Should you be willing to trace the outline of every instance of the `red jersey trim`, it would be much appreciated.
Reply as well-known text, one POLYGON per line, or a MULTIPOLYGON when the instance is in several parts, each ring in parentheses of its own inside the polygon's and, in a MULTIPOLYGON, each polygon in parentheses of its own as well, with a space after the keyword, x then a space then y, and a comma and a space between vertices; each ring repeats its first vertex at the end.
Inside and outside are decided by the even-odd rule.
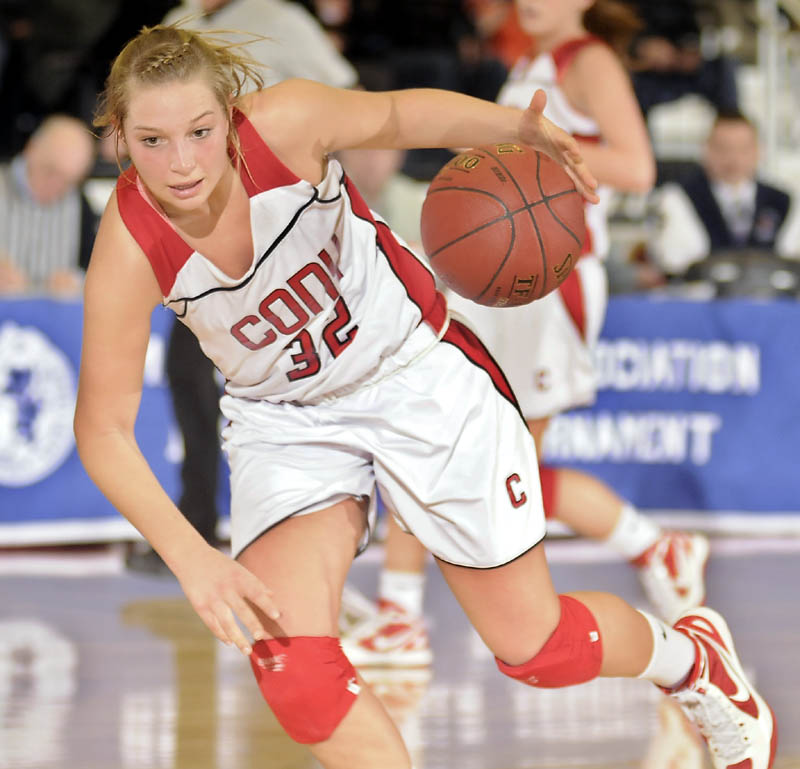
POLYGON ((560 285, 558 289, 570 317, 577 329, 581 338, 586 341, 586 320, 583 291, 579 271, 573 268, 572 272, 568 276, 560 285))
POLYGON ((419 309, 421 316, 421 322, 426 322, 438 334, 444 326, 447 314, 445 298, 436 288, 434 276, 411 251, 400 245, 387 225, 382 222, 376 222, 364 200, 349 178, 345 175, 345 186, 355 215, 372 223, 376 229, 378 245, 387 259, 392 270, 403 285, 409 298, 419 309))
POLYGON ((168 296, 175 281, 175 277, 194 251, 140 193, 136 184, 137 175, 135 169, 131 166, 119 177, 116 187, 118 207, 122 220, 131 234, 142 249, 153 269, 163 296, 168 296))
POLYGON ((249 196, 252 197, 261 192, 283 186, 290 186, 302 181, 279 160, 243 112, 234 107, 233 114, 233 121, 238 135, 244 161, 237 164, 234 147, 229 148, 229 153, 235 165, 239 166, 240 176, 249 196))
POLYGON ((551 51, 556 70, 556 80, 560 83, 570 65, 579 51, 589 45, 600 43, 607 46, 606 42, 598 36, 588 34, 585 36, 566 41, 551 51))

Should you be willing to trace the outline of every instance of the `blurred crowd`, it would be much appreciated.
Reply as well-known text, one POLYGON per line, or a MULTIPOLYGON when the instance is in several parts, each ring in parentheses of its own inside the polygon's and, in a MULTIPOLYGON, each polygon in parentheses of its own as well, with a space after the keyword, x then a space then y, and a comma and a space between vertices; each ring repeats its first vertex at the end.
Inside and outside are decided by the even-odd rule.
MULTIPOLYGON (((0 108, 5 118, 0 125, 0 291, 78 294, 103 198, 86 194, 86 179, 114 179, 119 169, 114 145, 91 134, 91 118, 112 57, 143 25, 180 22, 207 29, 247 31, 236 42, 249 42, 248 52, 263 65, 266 84, 288 77, 306 77, 338 86, 382 90, 411 87, 448 88, 493 101, 516 61, 534 52, 518 21, 513 0, 195 0, 0 0, 0 108)), ((794 274, 800 231, 792 193, 765 183, 761 178, 758 124, 742 112, 737 87, 737 67, 753 61, 748 28, 755 24, 754 3, 747 0, 674 0, 668 4, 631 0, 642 24, 628 51, 627 63, 642 114, 691 94, 705 101, 718 113, 704 144, 695 150, 697 161, 676 163, 660 156, 657 189, 632 205, 619 205, 622 220, 638 219, 634 237, 622 237, 612 250, 609 268, 612 292, 673 288, 688 281, 712 284, 711 295, 755 292, 795 296, 799 285, 794 274), (770 278, 776 269, 784 276, 778 282, 770 278)), ((412 245, 419 245, 418 213, 427 183, 450 156, 447 150, 419 150, 378 159, 347 158, 371 202, 412 245)))

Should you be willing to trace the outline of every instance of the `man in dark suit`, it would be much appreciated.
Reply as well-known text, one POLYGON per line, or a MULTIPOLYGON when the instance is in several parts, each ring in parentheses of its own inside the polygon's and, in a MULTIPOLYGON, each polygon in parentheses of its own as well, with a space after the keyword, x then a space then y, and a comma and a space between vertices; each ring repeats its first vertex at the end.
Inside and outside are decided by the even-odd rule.
POLYGON ((656 194, 660 225, 648 248, 649 253, 665 273, 675 276, 683 275, 689 267, 718 252, 766 251, 788 258, 800 258, 800 212, 790 193, 758 180, 759 144, 756 127, 741 112, 718 113, 706 142, 702 167, 698 172, 680 183, 666 183, 656 194))

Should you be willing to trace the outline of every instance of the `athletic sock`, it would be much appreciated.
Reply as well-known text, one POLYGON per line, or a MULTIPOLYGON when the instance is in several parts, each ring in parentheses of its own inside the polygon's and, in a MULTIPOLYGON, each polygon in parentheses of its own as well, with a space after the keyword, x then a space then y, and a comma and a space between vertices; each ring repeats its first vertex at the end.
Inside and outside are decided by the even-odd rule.
POLYGON ((388 601, 398 606, 412 616, 421 616, 423 611, 425 577, 424 573, 384 570, 380 573, 378 595, 380 599, 388 601))
POLYGON ((646 612, 639 610, 648 622, 652 632, 654 644, 651 658, 646 668, 638 677, 652 682, 662 687, 672 689, 684 682, 693 669, 697 652, 694 642, 687 636, 673 629, 660 620, 646 612))
POLYGON ((611 534, 605 539, 605 543, 628 560, 633 560, 644 552, 659 539, 662 533, 660 526, 652 520, 642 514, 631 505, 626 503, 623 507, 618 520, 611 534))

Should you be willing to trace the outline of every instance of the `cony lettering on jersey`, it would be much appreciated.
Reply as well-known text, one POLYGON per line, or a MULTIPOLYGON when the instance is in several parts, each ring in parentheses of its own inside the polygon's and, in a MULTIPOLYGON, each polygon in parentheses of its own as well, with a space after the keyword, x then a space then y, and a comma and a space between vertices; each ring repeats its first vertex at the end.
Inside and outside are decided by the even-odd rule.
POLYGON ((234 115, 245 159, 239 172, 250 199, 250 223, 254 248, 253 260, 244 277, 233 279, 184 242, 165 217, 145 198, 132 168, 120 178, 117 188, 119 210, 125 224, 144 251, 159 282, 164 301, 199 338, 204 351, 227 379, 226 390, 232 395, 274 401, 310 402, 370 377, 383 360, 396 353, 420 323, 427 323, 439 334, 446 321, 445 299, 436 290, 432 272, 385 224, 371 212, 336 160, 329 159, 325 176, 317 186, 297 177, 279 161, 243 114, 237 111, 234 115))
MULTIPOLYGON (((538 87, 547 93, 547 103, 543 114, 570 134, 584 141, 601 141, 599 128, 594 120, 571 105, 561 86, 562 79, 577 53, 587 45, 605 44, 599 37, 587 36, 565 42, 552 51, 542 53, 532 59, 522 56, 510 73, 498 96, 498 103, 519 108, 526 108, 538 87)), ((587 239, 584 244, 584 253, 590 253, 603 257, 607 254, 609 245, 607 218, 611 189, 602 185, 596 191, 601 200, 598 204, 586 204, 587 239)))

